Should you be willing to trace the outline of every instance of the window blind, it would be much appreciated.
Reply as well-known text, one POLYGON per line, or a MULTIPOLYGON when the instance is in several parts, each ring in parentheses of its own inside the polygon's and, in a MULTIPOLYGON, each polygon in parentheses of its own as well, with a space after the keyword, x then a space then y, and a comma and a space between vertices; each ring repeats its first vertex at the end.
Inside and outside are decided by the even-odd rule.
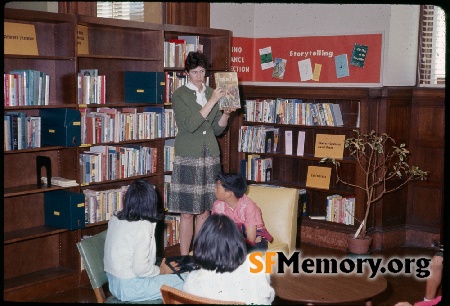
POLYGON ((97 2, 97 17, 121 19, 139 21, 144 21, 144 2, 97 2))
POLYGON ((430 5, 421 5, 421 18, 419 54, 419 86, 424 86, 445 85, 445 67, 446 27, 445 13, 441 7, 430 5))

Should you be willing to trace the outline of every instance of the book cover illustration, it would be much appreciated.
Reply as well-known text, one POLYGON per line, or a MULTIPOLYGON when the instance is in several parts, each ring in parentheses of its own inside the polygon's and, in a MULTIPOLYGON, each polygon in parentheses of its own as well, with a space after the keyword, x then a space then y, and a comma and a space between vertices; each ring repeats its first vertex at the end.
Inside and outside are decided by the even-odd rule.
POLYGON ((226 92, 225 96, 220 98, 218 102, 220 110, 229 109, 234 109, 241 108, 239 92, 238 83, 238 78, 236 72, 215 72, 214 74, 216 85, 217 87, 221 87, 226 92))
POLYGON ((349 70, 347 58, 347 54, 342 54, 335 57, 336 73, 336 77, 339 78, 349 76, 349 70))
POLYGON ((292 130, 286 130, 285 133, 285 155, 292 155, 292 140, 293 134, 292 130))
POLYGON ((350 64, 354 66, 363 68, 367 54, 368 50, 368 46, 364 45, 356 44, 354 44, 354 46, 351 57, 350 64))
POLYGON ((317 63, 315 63, 312 79, 314 81, 318 81, 320 80, 320 76, 322 65, 317 63))
POLYGON ((274 62, 274 66, 273 70, 272 77, 276 78, 283 79, 285 72, 287 60, 285 59, 279 58, 275 58, 274 62))
POLYGON ((265 48, 259 49, 259 50, 261 65, 261 69, 263 70, 271 68, 274 66, 273 60, 271 47, 270 46, 265 48))
POLYGON ((264 138, 265 147, 264 152, 267 153, 273 153, 274 151, 275 135, 275 131, 273 130, 267 130, 265 133, 265 140, 264 138))
POLYGON ((309 58, 299 61, 298 60, 298 64, 300 76, 300 81, 304 81, 311 80, 313 75, 312 70, 311 59, 309 58))
POLYGON ((298 134, 297 151, 297 156, 303 156, 304 154, 304 150, 305 138, 306 132, 304 131, 299 131, 298 134))

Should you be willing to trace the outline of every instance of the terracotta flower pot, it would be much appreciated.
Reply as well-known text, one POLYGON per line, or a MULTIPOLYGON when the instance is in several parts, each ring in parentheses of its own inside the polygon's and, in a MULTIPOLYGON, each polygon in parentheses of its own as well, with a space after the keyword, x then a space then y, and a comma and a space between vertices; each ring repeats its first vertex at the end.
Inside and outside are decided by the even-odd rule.
POLYGON ((347 239, 348 247, 349 252, 355 254, 367 254, 372 241, 372 237, 366 235, 364 239, 361 239, 361 237, 356 238, 352 237, 355 235, 351 234, 349 234, 347 239))

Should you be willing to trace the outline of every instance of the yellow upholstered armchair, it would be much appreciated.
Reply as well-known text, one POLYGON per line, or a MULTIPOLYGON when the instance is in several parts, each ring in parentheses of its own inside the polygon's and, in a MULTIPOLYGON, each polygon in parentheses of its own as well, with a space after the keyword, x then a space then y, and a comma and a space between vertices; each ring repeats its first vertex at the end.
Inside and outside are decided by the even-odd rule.
POLYGON ((261 208, 263 219, 268 230, 274 238, 273 243, 269 243, 268 251, 281 251, 288 255, 295 250, 296 246, 297 224, 298 206, 299 194, 298 189, 293 188, 275 187, 256 185, 249 185, 246 194, 261 208))

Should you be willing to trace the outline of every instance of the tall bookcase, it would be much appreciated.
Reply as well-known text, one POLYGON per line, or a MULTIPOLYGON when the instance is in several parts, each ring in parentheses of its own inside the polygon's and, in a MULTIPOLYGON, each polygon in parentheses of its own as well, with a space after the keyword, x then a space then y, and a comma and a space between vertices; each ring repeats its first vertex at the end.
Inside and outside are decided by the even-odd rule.
MULTIPOLYGON (((81 47, 77 51, 77 72, 84 69, 97 69, 99 75, 104 75, 106 80, 106 104, 78 104, 79 109, 87 113, 94 112, 100 107, 107 107, 121 112, 125 108, 135 108, 138 113, 142 113, 147 106, 163 107, 163 104, 158 104, 156 100, 148 103, 125 103, 124 71, 133 71, 162 72, 162 50, 163 42, 162 25, 141 22, 77 15, 77 27, 85 33, 84 37, 88 45, 88 52, 81 52, 81 47)), ((105 146, 117 148, 124 148, 128 146, 149 147, 156 149, 156 172, 123 178, 106 180, 80 185, 80 192, 91 190, 101 192, 119 188, 130 184, 134 179, 141 178, 154 184, 159 194, 163 188, 163 137, 158 138, 131 140, 116 142, 97 142, 93 144, 82 144, 79 149, 81 155, 89 151, 91 147, 105 146)), ((108 228, 106 219, 98 222, 86 224, 86 228, 81 230, 81 237, 85 235, 93 235, 108 228)), ((82 182, 81 175, 85 174, 80 172, 78 180, 82 182)), ((119 119, 115 118, 117 124, 119 119)))
MULTIPOLYGON (((231 142, 231 148, 237 147, 239 139, 239 126, 251 125, 256 126, 260 125, 273 126, 280 129, 277 152, 267 153, 257 153, 262 157, 270 157, 274 160, 271 181, 261 183, 302 189, 306 189, 308 196, 308 215, 326 215, 326 197, 337 193, 345 197, 355 197, 356 201, 355 217, 361 219, 363 215, 363 206, 364 194, 359 190, 336 182, 335 170, 332 164, 319 163, 322 158, 314 156, 315 143, 317 134, 345 135, 346 138, 354 136, 353 130, 357 129, 367 133, 367 106, 373 94, 368 88, 311 88, 272 86, 244 86, 240 88, 244 106, 245 100, 282 99, 299 99, 303 102, 318 103, 335 103, 340 105, 344 125, 340 127, 329 126, 280 124, 245 121, 244 108, 239 119, 239 123, 233 126, 231 142), (332 167, 330 189, 323 189, 306 187, 308 166, 332 167), (298 131, 305 131, 304 156, 296 156, 298 131), (292 130, 292 141, 293 155, 287 155, 285 151, 285 130, 292 130)), ((303 216, 298 222, 302 227, 301 231, 306 232, 305 227, 320 228, 330 233, 350 233, 356 230, 357 225, 346 225, 338 223, 320 220, 313 220, 303 216)), ((354 160, 349 157, 348 151, 344 149, 344 158, 340 160, 342 168, 342 175, 346 180, 355 181, 361 179, 361 174, 354 160)), ((248 153, 239 153, 238 158, 232 161, 233 171, 239 171, 239 160, 247 160, 248 153)), ((308 242, 308 238, 315 238, 302 235, 302 242, 308 242)), ((258 182, 249 181, 249 183, 262 184, 258 182)))
MULTIPOLYGON (((48 106, 25 106, 5 107, 4 112, 13 111, 25 112, 29 116, 39 116, 39 109, 54 108, 69 108, 85 112, 94 111, 99 107, 106 107, 120 110, 124 108, 136 108, 139 113, 147 106, 171 108, 163 103, 124 103, 124 71, 143 71, 164 72, 163 53, 163 43, 166 38, 179 35, 198 35, 211 64, 208 70, 211 75, 215 71, 230 71, 231 32, 224 30, 156 24, 67 14, 61 14, 11 9, 5 9, 5 22, 34 24, 39 54, 35 56, 12 54, 4 54, 4 72, 19 69, 31 69, 45 72, 50 75, 50 101, 48 106), (78 104, 78 87, 77 74, 82 69, 95 69, 106 78, 106 104, 78 104), (77 30, 80 25, 88 45, 88 52, 77 52, 77 30)), ((69 188, 55 187, 37 187, 36 168, 36 156, 48 156, 52 162, 52 176, 58 176, 82 182, 81 177, 80 155, 93 146, 85 143, 78 147, 47 146, 40 148, 9 151, 4 151, 4 299, 10 301, 32 301, 47 295, 89 283, 87 276, 82 266, 76 243, 84 236, 93 235, 107 229, 107 221, 86 224, 85 228, 70 230, 46 226, 44 218, 44 194, 49 191, 63 189, 81 193, 86 190, 105 191, 127 185, 139 177, 154 183, 162 201, 165 175, 163 162, 164 137, 150 139, 130 140, 117 143, 98 143, 94 145, 123 147, 133 145, 157 148, 156 172, 114 180, 105 180, 69 188)), ((224 172, 229 170, 229 131, 219 139, 224 172)), ((158 245, 162 245, 162 232, 157 238, 161 239, 158 245)), ((160 248, 159 255, 164 252, 160 248)))
MULTIPOLYGON (((21 301, 31 300, 39 295, 43 296, 56 291, 73 287, 78 283, 79 273, 79 261, 75 243, 79 238, 79 232, 45 226, 44 215, 44 196, 46 192, 63 188, 57 187, 37 187, 36 166, 36 156, 50 157, 52 164, 52 176, 59 176, 71 179, 77 179, 78 147, 47 146, 39 148, 10 151, 4 152, 4 300, 21 301)), ((66 108, 76 108, 76 76, 75 31, 76 21, 75 16, 69 15, 6 9, 4 22, 34 25, 38 50, 38 55, 26 55, 4 54, 4 72, 16 69, 32 69, 47 73, 50 77, 50 97, 48 106, 27 106, 5 107, 3 112, 14 111, 24 112, 29 116, 39 116, 39 109, 66 108)), ((76 187, 70 191, 77 191, 76 187)))

